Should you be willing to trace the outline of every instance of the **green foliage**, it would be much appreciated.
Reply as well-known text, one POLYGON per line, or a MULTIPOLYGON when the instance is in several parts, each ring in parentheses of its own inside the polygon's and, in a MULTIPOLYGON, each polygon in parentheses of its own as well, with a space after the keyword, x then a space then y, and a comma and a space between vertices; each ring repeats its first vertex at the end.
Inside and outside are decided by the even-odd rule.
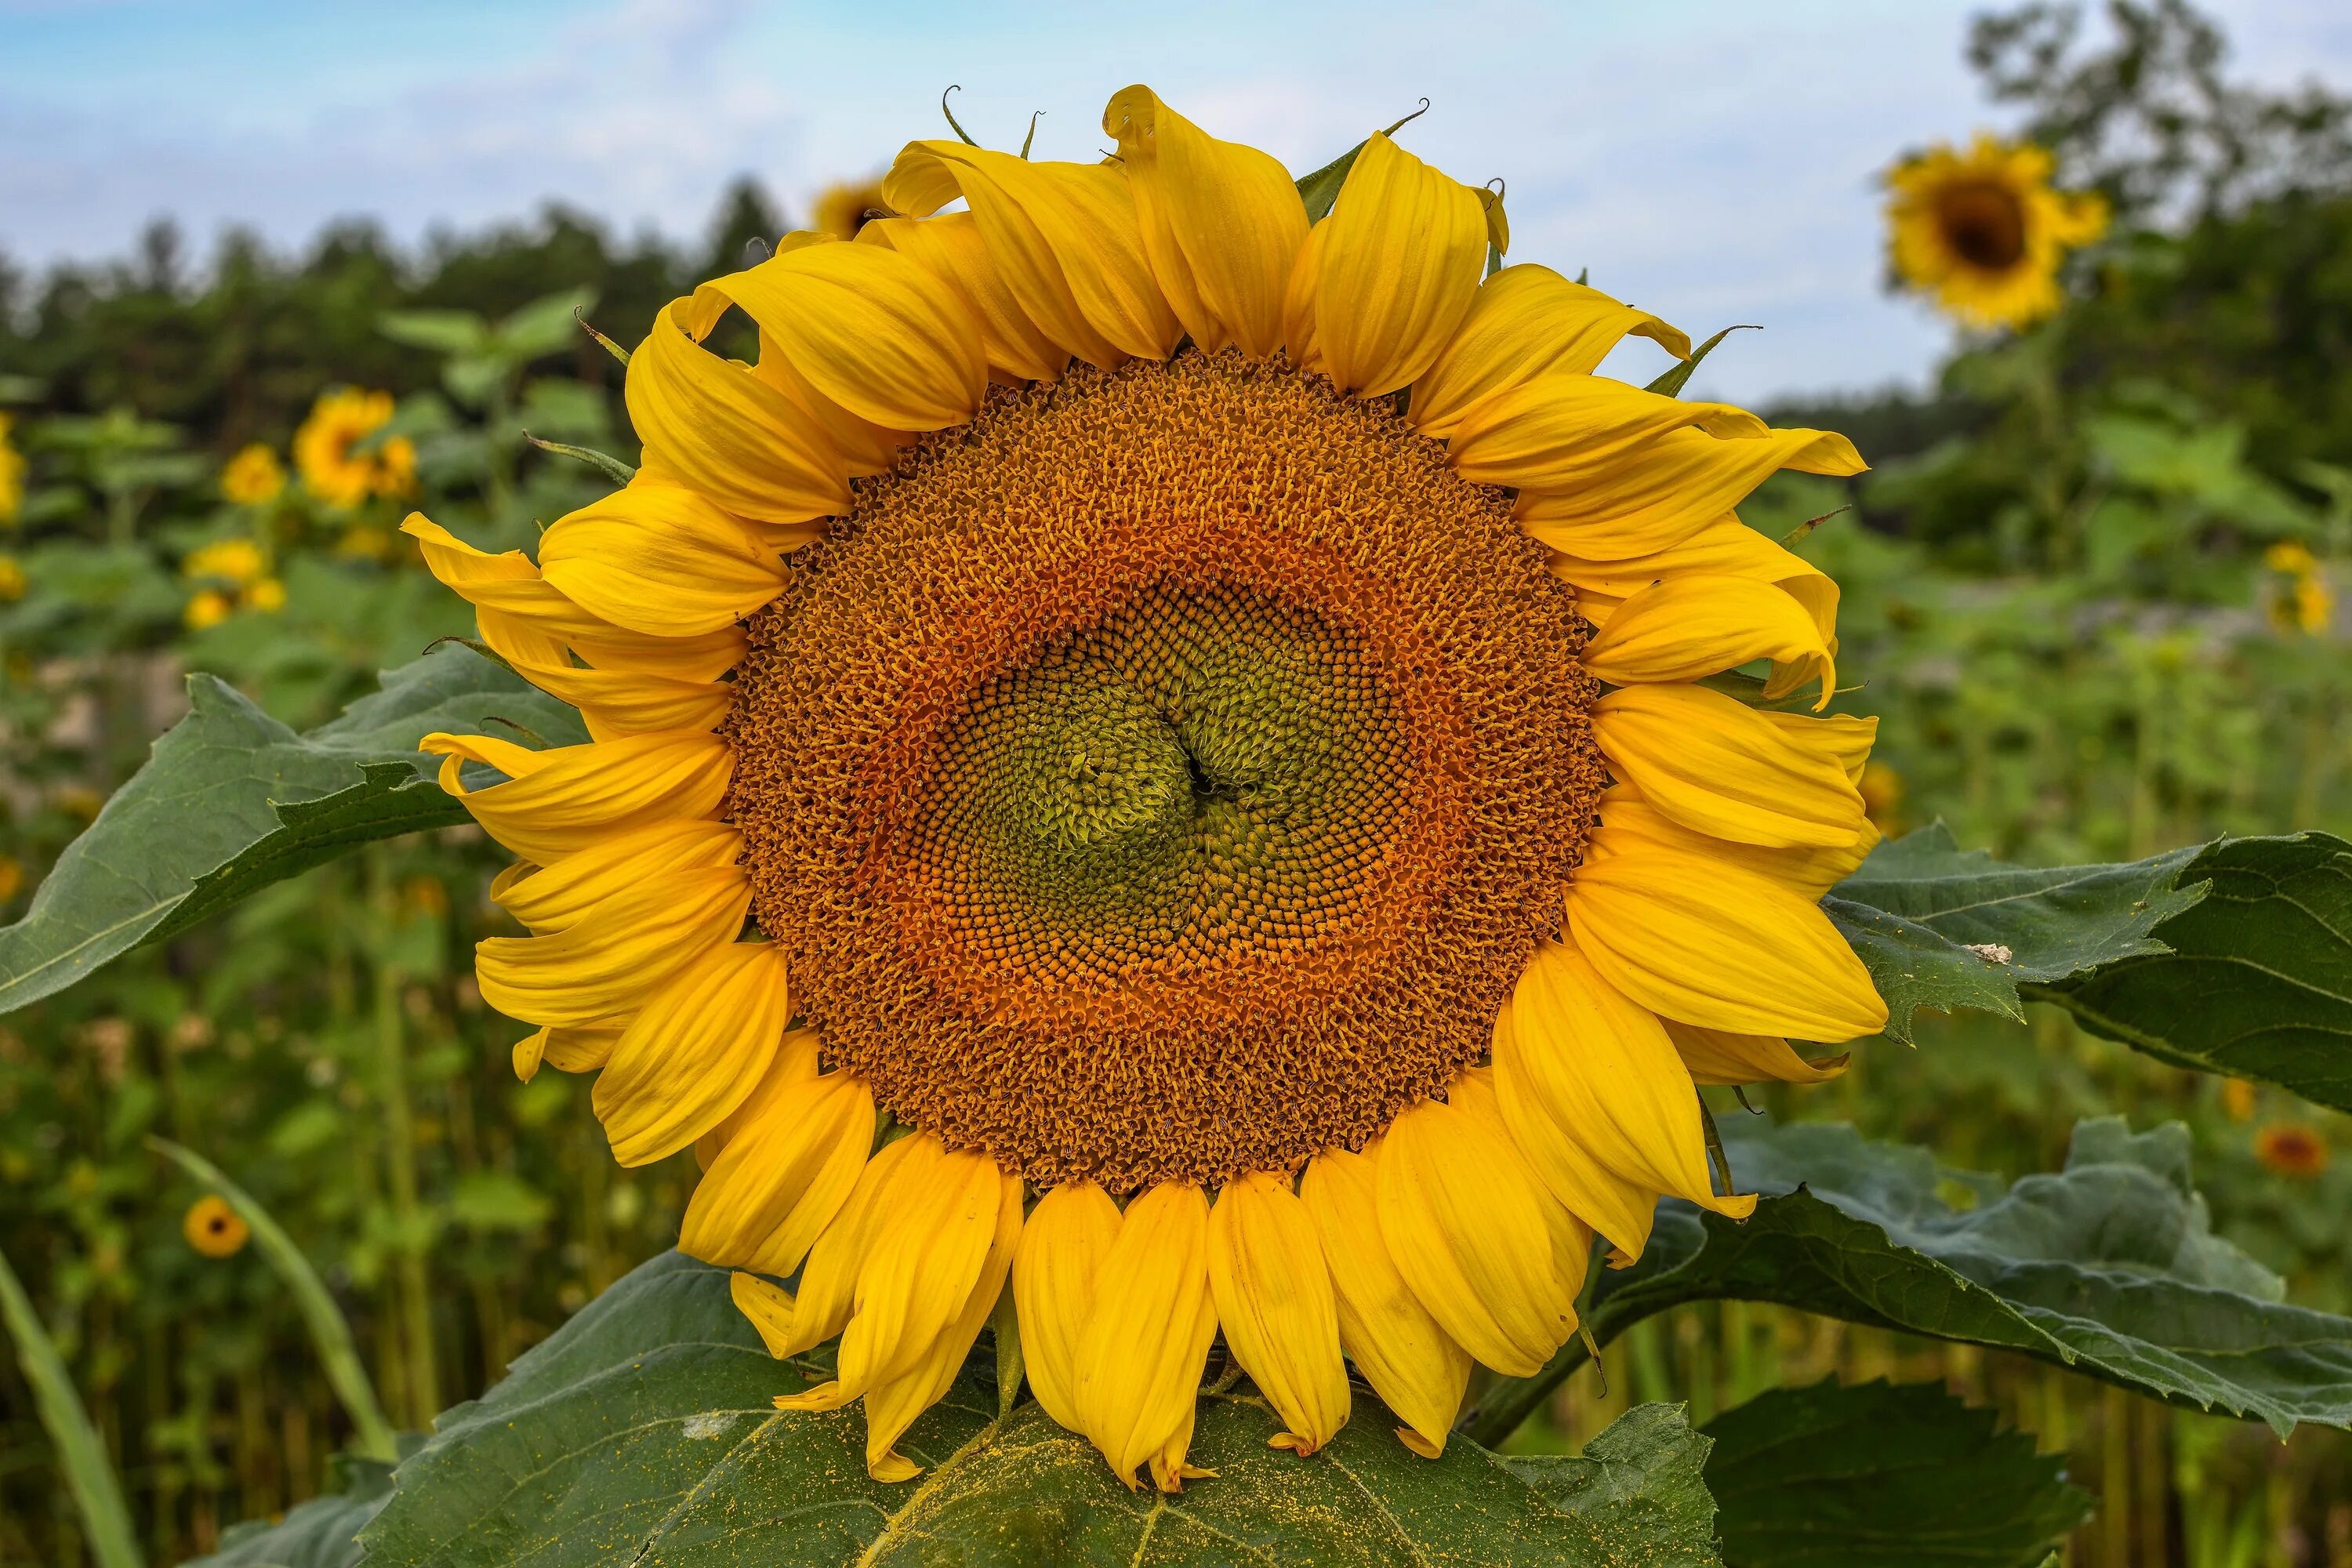
POLYGON ((1717 1496, 1727 1568, 1865 1568, 1927 1558, 1958 1568, 2032 1568, 2091 1512, 2092 1498, 2065 1482, 2061 1461, 2038 1455, 2031 1436, 1999 1431, 1992 1413, 1971 1408, 1937 1384, 1823 1384, 1769 1392, 1708 1422, 1705 1483, 1717 1496))
POLYGON ((5 1256, 0 1256, 0 1319, 15 1346, 17 1360, 37 1403, 41 1423, 57 1452, 59 1470, 77 1507, 88 1545, 101 1568, 140 1568, 144 1560, 136 1544, 134 1528, 102 1441, 92 1424, 56 1345, 5 1256))
POLYGON ((1642 1542, 1643 1568, 1700 1568, 1716 1563, 1717 1505, 1704 1476, 1713 1441, 1691 1429, 1684 1405, 1654 1404, 1633 1407, 1586 1444, 1578 1456, 1513 1456, 1501 1462, 1560 1509, 1587 1517, 1612 1540, 1642 1542))
POLYGON ((342 1456, 337 1459, 337 1483, 324 1493, 290 1510, 278 1522, 247 1521, 224 1533, 219 1551, 187 1563, 184 1568, 358 1568, 362 1556, 358 1538, 361 1531, 392 1497, 394 1467, 383 1462, 342 1456))

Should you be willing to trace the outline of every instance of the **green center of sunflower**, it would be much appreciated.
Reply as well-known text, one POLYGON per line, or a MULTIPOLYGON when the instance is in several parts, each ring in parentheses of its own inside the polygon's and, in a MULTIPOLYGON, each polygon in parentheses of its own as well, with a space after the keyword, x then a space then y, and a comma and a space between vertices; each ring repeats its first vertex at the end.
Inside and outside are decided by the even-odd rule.
POLYGON ((1989 271, 2005 270, 2020 263, 2025 253, 2025 215, 2017 193, 2005 184, 1990 181, 1966 181, 1948 185, 1937 197, 1937 223, 1950 249, 1971 267, 1989 271))
POLYGON ((1322 381, 1230 355, 1193 354, 996 396, 971 426, 923 440, 899 473, 861 487, 853 517, 801 558, 797 581, 754 621, 731 737, 739 752, 730 813, 744 830, 758 923, 790 952, 795 1007, 897 1116, 1044 1183, 1087 1177, 1115 1189, 1293 1166, 1324 1147, 1359 1146, 1486 1049, 1496 1011, 1537 939, 1553 930, 1602 778, 1585 714, 1594 689, 1573 659, 1589 630, 1496 490, 1463 482, 1388 406, 1341 400, 1322 381))

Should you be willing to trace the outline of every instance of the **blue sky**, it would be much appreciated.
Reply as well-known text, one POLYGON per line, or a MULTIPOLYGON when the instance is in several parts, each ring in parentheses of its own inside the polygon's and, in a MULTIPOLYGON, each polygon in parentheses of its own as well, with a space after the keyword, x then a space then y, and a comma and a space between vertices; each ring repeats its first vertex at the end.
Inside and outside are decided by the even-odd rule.
MULTIPOLYGON (((1014 146, 1033 108, 1044 155, 1093 157, 1103 100, 1122 84, 1146 80, 1195 121, 1308 169, 1429 97, 1433 109, 1403 135, 1408 145, 1465 180, 1507 179, 1517 259, 1545 260, 1657 310, 1696 333, 1752 321, 1702 373, 1701 390, 1742 399, 1924 378, 1946 336, 1917 307, 1881 296, 1874 174, 1898 149, 1996 123, 1958 59, 1969 4, 1957 0, 1651 0, 1642 5, 1458 0, 1447 5, 1203 1, 1181 6, 931 4, 757 4, 748 0, 421 0, 352 5, 182 0, 0 0, 0 249, 21 264, 121 253, 151 216, 175 215, 202 247, 232 221, 294 247, 338 215, 372 214, 407 241, 439 225, 475 228, 560 198, 628 229, 697 235, 730 175, 755 173, 796 212, 828 181, 880 168, 904 140, 940 133, 939 89, 959 81, 958 114, 982 142, 1014 146)), ((2247 76, 2352 81, 2352 8, 2331 0, 2217 0, 2247 76)))

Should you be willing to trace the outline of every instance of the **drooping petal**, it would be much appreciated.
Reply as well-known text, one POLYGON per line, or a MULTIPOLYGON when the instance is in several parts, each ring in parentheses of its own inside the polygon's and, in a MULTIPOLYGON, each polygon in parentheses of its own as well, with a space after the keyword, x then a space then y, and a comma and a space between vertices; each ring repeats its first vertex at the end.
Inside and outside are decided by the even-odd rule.
POLYGON ((619 889, 564 929, 546 935, 485 939, 477 945, 477 975, 484 1002, 507 1016, 540 1025, 609 1026, 629 1018, 669 978, 736 937, 750 905, 750 879, 739 867, 727 866, 674 871, 619 889))
POLYGON ((559 1027, 551 1026, 542 1027, 513 1047, 513 1060, 518 1078, 528 1083, 542 1064, 571 1073, 595 1071, 602 1068, 621 1032, 618 1028, 559 1027))
POLYGON ((1865 467, 1846 437, 1831 432, 1790 428, 1747 439, 1721 440, 1696 430, 1669 431, 1590 483, 1561 491, 1523 490, 1515 508, 1524 531, 1554 549, 1591 560, 1622 559, 1677 546, 1729 511, 1769 476, 1783 468, 1839 477, 1858 473, 1865 467))
POLYGON ((1412 382, 1429 368, 1458 329, 1477 289, 1488 240, 1485 205, 1475 192, 1398 147, 1385 133, 1375 133, 1360 150, 1314 244, 1302 248, 1295 267, 1307 274, 1286 289, 1286 340, 1294 348, 1312 341, 1323 369, 1343 392, 1368 397, 1388 394, 1412 382))
POLYGON ((560 700, 579 709, 593 740, 606 742, 648 734, 716 729, 731 710, 735 689, 730 682, 676 679, 665 675, 631 670, 582 668, 570 662, 561 647, 530 636, 525 629, 499 612, 480 610, 477 618, 486 644, 524 678, 560 700))
POLYGON ((719 358, 699 345, 720 314, 688 299, 666 306, 629 361, 624 386, 628 413, 647 450, 639 480, 683 483, 738 516, 769 524, 790 524, 846 512, 849 508, 846 466, 818 419, 746 367, 719 358))
POLYGON ((1600 1162, 1591 1150, 1587 1130, 1576 1124, 1545 1078, 1529 1060, 1514 1022, 1507 998, 1498 1011, 1492 1050, 1498 1108, 1517 1146, 1561 1205, 1609 1240, 1629 1262, 1643 1254, 1652 1229, 1659 1191, 1630 1179, 1600 1162))
POLYGON ((604 839, 550 867, 491 888, 492 900, 537 935, 564 930, 590 915, 606 900, 649 879, 677 871, 730 867, 740 858, 741 832, 729 825, 688 818, 657 821, 642 828, 604 839))
POLYGON ((967 200, 1001 278, 1027 317, 1054 342, 1100 368, 1113 368, 1128 358, 1164 359, 1183 331, 1153 280, 1126 177, 1113 166, 1026 161, 954 142, 909 142, 885 178, 885 197, 894 208, 920 217, 961 195, 967 200))
POLYGON ((423 737, 418 750, 445 757, 438 779, 442 789, 462 800, 478 823, 506 848, 545 867, 603 838, 670 817, 714 818, 732 772, 732 750, 724 741, 707 732, 659 732, 610 742, 534 752, 488 737, 436 733, 423 737), (509 780, 476 790, 464 786, 460 770, 465 761, 483 762, 507 773, 509 780))
POLYGON ((1360 1154, 1332 1149, 1308 1162, 1299 1194, 1315 1225, 1334 1287, 1341 1347, 1381 1399, 1404 1421, 1397 1435, 1413 1451, 1432 1459, 1441 1455, 1465 1394, 1473 1359, 1443 1330, 1408 1287, 1381 1234, 1377 1197, 1377 1142, 1360 1154))
POLYGON ((1507 1135, 1498 1139, 1479 1119, 1455 1105, 1432 1100, 1410 1109, 1391 1123, 1377 1162, 1377 1199, 1381 1236, 1401 1276, 1445 1332, 1476 1360, 1509 1376, 1532 1376, 1575 1329, 1574 1300, 1583 1279, 1563 1279, 1553 1255, 1554 1225, 1544 1210, 1555 1201, 1507 1135))
POLYGON ((654 636, 692 636, 730 626, 773 599, 787 580, 778 559, 745 526, 697 492, 667 485, 635 483, 556 520, 541 537, 541 572, 549 584, 595 616, 625 628, 654 636))
POLYGON ((1598 484, 1665 434, 1694 427, 1727 440, 1765 437, 1769 429, 1758 416, 1727 405, 1684 401, 1591 374, 1550 374, 1490 395, 1465 412, 1456 424, 1447 449, 1450 462, 1465 479, 1520 489, 1563 489, 1598 484))
POLYGON ((605 1127, 615 1160, 625 1167, 647 1163, 687 1147, 727 1116, 756 1086, 781 1044, 790 1016, 784 957, 772 943, 736 942, 708 952, 650 998, 622 1035, 595 1086, 592 1107, 605 1127))
POLYGON ((715 1264, 786 1278, 797 1269, 816 1239, 839 1213, 865 1164, 873 1136, 875 1114, 870 1090, 853 1074, 836 1072, 802 1080, 778 1094, 763 1114, 734 1131, 696 1186, 682 1224, 679 1250, 715 1264))
POLYGON ((1810 1084, 1826 1081, 1843 1073, 1850 1060, 1850 1052, 1812 1061, 1799 1055, 1784 1038, 1702 1028, 1668 1020, 1663 1022, 1669 1037, 1696 1084, 1734 1086, 1769 1081, 1810 1084))
POLYGON ((1102 129, 1118 139, 1124 171, 1134 195, 1141 238, 1155 278, 1183 326, 1204 351, 1233 343, 1251 358, 1265 358, 1281 345, 1283 301, 1293 262, 1307 234, 1307 218, 1297 186, 1279 162, 1253 148, 1212 138, 1165 104, 1150 89, 1138 84, 1113 95, 1105 111, 1102 129))
POLYGON ((1738 1033, 1787 1036, 1832 1042, 1878 1033, 1888 1016, 1865 969, 1815 902, 1729 858, 1691 853, 1643 839, 1612 839, 1607 812, 1565 900, 1573 944, 1609 984, 1659 1016, 1738 1033))
POLYGON ((1327 1445, 1348 1419, 1349 1403, 1331 1275, 1320 1250, 1312 1217, 1285 1176, 1261 1173, 1233 1179, 1223 1187, 1210 1218, 1208 1264, 1216 1314, 1234 1356, 1289 1428, 1269 1442, 1307 1455, 1327 1445))
POLYGON ((1026 1378, 1046 1413, 1067 1429, 1084 1432, 1076 1400, 1075 1379, 1078 1347, 1093 1305, 1097 1277, 1122 1223, 1118 1206, 1097 1184, 1074 1182, 1046 1192, 1029 1216, 1013 1265, 1013 1279, 1026 1378))
POLYGON ((858 231, 856 243, 889 246, 941 279, 961 287, 981 319, 985 357, 992 369, 1017 380, 1052 380, 1059 377, 1071 357, 1069 350, 1057 347, 1024 311, 999 272, 973 213, 961 211, 921 219, 892 218, 868 220, 858 231))
POLYGON ((1644 844, 1681 853, 1730 862, 1767 878, 1812 903, 1853 873, 1880 839, 1879 830, 1865 818, 1853 844, 1835 847, 1774 848, 1732 841, 1706 835, 1667 817, 1631 785, 1620 783, 1604 793, 1600 810, 1608 832, 1596 835, 1587 852, 1588 862, 1644 844))
POLYGON ((1094 1308, 1079 1341, 1074 1384, 1075 1404, 1086 1431, 1125 1485, 1134 1489, 1138 1467, 1156 1461, 1155 1473, 1167 1469, 1163 1489, 1175 1489, 1182 1451, 1170 1466, 1169 1448, 1190 1428, 1198 1385, 1217 1323, 1207 1262, 1209 1206, 1198 1187, 1165 1182, 1130 1201, 1097 1276, 1094 1308))
POLYGON ((1459 329, 1429 370, 1414 383, 1408 416, 1426 436, 1447 438, 1470 407, 1487 396, 1549 374, 1590 374, 1627 334, 1649 337, 1679 359, 1691 353, 1687 336, 1654 316, 1538 265, 1524 264, 1503 268, 1482 282, 1459 329))
POLYGON ((898 1137, 875 1152, 861 1171, 846 1203, 810 1250, 784 1337, 769 1342, 772 1353, 781 1358, 796 1355, 841 1332, 852 1318, 858 1279, 882 1219, 906 1203, 908 1194, 921 1190, 946 1152, 938 1139, 926 1133, 898 1137))
POLYGON ((1711 1187, 1700 1104, 1692 1080, 1658 1019, 1605 982, 1573 945, 1549 942, 1539 944, 1519 978, 1511 1001, 1512 1034, 1528 1087, 1603 1165, 1623 1179, 1739 1219, 1754 1211, 1754 1196, 1717 1197, 1711 1187))
POLYGON ((1580 656, 1587 669, 1602 679, 1619 684, 1692 681, 1761 658, 1817 661, 1822 676, 1819 706, 1827 706, 1834 685, 1834 659, 1813 620, 1794 599, 1772 585, 1744 578, 1702 574, 1664 582, 1638 593, 1621 605, 1580 656))
POLYGON ((1609 692, 1595 704, 1591 714, 1593 735, 1614 773, 1633 784, 1657 810, 1697 831, 1720 838, 1773 847, 1842 847, 1853 844, 1864 825, 1864 803, 1837 751, 1846 733, 1832 727, 1815 732, 1779 722, 1719 691, 1690 685, 1650 685, 1609 692))
POLYGON ((923 1175, 900 1182, 893 1206, 877 1215, 865 1260, 858 1272, 853 1314, 843 1331, 835 1375, 845 1398, 910 1372, 963 1312, 980 1279, 999 1225, 1003 1177, 987 1155, 975 1150, 946 1152, 923 1175))

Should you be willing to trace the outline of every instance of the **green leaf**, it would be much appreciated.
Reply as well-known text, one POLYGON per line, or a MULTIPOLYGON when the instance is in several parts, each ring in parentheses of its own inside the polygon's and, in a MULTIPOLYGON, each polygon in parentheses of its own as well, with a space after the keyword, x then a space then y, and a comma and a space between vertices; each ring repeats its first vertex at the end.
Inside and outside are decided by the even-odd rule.
POLYGON ((1878 846, 1857 871, 1834 889, 1823 907, 1864 961, 1890 1010, 1887 1035, 1908 1043, 1916 1009, 1975 1008, 2021 1019, 2019 983, 2052 983, 2102 965, 2165 951, 2153 933, 2164 921, 2193 906, 2205 891, 2189 868, 2201 852, 2193 847, 2128 864, 2035 869, 2004 865, 1985 852, 1960 850, 1946 826, 1941 822, 1878 846))
POLYGON ((446 355, 480 354, 489 342, 489 330, 478 314, 460 310, 417 310, 385 313, 379 321, 379 331, 396 342, 446 355))
POLYGON ((1937 1384, 1843 1386, 1826 1380, 1805 1390, 1774 1390, 1719 1415, 1704 1429, 1714 1448, 1705 1466, 1705 1484, 1716 1498, 1724 1559, 1730 1568, 1867 1568, 1923 1559, 1931 1542, 1933 1562, 1954 1568, 2029 1568, 2042 1562, 2053 1543, 2089 1517, 2092 1499, 2064 1480, 2062 1458, 2039 1455, 2031 1436, 2000 1430, 1993 1412, 1972 1408, 1937 1384))
MULTIPOLYGON (((2173 1123, 2134 1136, 2117 1118, 2080 1123, 2063 1173, 2026 1176, 2013 1184, 1941 1172, 1927 1150, 1867 1142, 1843 1124, 1773 1125, 1745 1117, 1722 1131, 1738 1188, 1766 1194, 1750 1220, 1739 1225, 1675 1200, 1662 1204, 1649 1249, 1633 1268, 1601 1275, 1589 1325, 1604 1342, 1638 1320, 1686 1302, 1726 1298, 1775 1302, 1856 1322, 2019 1351, 2178 1405, 2262 1418, 2283 1436, 2301 1421, 2352 1428, 2352 1320, 2283 1304, 2279 1279, 2210 1231, 2207 1209, 2189 1184, 2188 1131, 2173 1123), (1960 1211, 1942 1195, 1956 1189, 1977 1201, 1960 1211)), ((1574 1345, 1536 1378, 1498 1385, 1465 1429, 1482 1441, 1497 1441, 1583 1360, 1574 1345)))
MULTIPOLYGON (((1328 217, 1354 163, 1370 139, 1352 147, 1334 160, 1295 182, 1304 202, 1310 225, 1328 217)), ((1390 125, 1382 133, 1392 137, 1402 127, 1429 110, 1429 100, 1423 98, 1418 110, 1390 125)))
POLYGON ((42 1425, 56 1452, 56 1462, 81 1520, 86 1545, 100 1568, 141 1568, 143 1562, 125 1500, 103 1442, 81 1402, 60 1353, 5 1256, 0 1256, 0 1322, 5 1324, 42 1425))
POLYGON ((524 305, 502 320, 492 331, 489 337, 499 355, 510 363, 521 363, 568 349, 574 342, 578 317, 594 307, 598 296, 594 289, 582 287, 550 294, 524 305))
POLYGON ((2024 995, 2065 1006, 2089 1030, 2126 1043, 2176 1066, 2269 1082, 2339 1110, 2352 1110, 2352 843, 2313 831, 2288 837, 2223 839, 2202 849, 2181 874, 2180 881, 2210 880, 2203 898, 2169 916, 2154 932, 2161 947, 2104 964, 2093 971, 2025 986, 2024 995))
POLYGON ((1672 365, 1645 387, 1645 391, 1669 397, 1678 396, 1698 366, 1731 332, 1741 330, 1762 330, 1753 324, 1737 324, 1719 331, 1701 343, 1689 357, 1672 365))
POLYGON ((331 859, 370 840, 467 821, 462 807, 432 782, 436 761, 415 752, 418 739, 431 731, 514 733, 495 721, 504 720, 561 745, 586 738, 576 712, 464 647, 450 645, 383 677, 383 688, 325 725, 299 735, 213 676, 189 678, 193 711, 155 743, 149 762, 112 796, 89 829, 68 847, 18 922, 0 931, 0 1014, 64 988, 135 945, 166 939, 267 886, 331 859))
POLYGON ((1712 1440, 1692 1430, 1682 1405, 1651 1404, 1633 1407, 1589 1442, 1580 1457, 1528 1456, 1507 1458, 1502 1462, 1563 1510, 1584 1516, 1616 1536, 1644 1542, 1643 1568, 1699 1568, 1717 1563, 1715 1542, 1717 1505, 1704 1477, 1712 1440))
MULTIPOLYGON (((536 1568, 627 1563, 637 1568, 922 1563, 1226 1565, 1239 1561, 1335 1565, 1399 1563, 1594 1564, 1664 1560, 1654 1525, 1690 1541, 1701 1496, 1685 1479, 1691 1438, 1659 1460, 1656 1507, 1634 1519, 1644 1484, 1601 1489, 1591 1509, 1564 1505, 1497 1458, 1459 1439, 1434 1463, 1409 1454, 1371 1397, 1359 1391, 1356 1417, 1329 1447, 1307 1460, 1266 1446, 1281 1423, 1255 1396, 1211 1396, 1200 1411, 1191 1458, 1220 1472, 1171 1497, 1122 1488, 1089 1443, 1058 1427, 1032 1402, 1000 1418, 983 1353, 898 1446, 927 1472, 907 1484, 879 1485, 866 1477, 862 1411, 802 1415, 773 1410, 771 1397, 800 1386, 792 1368, 770 1359, 729 1300, 727 1273, 669 1254, 635 1270, 525 1358, 483 1399, 444 1415, 430 1443, 396 1472, 396 1494, 364 1535, 369 1568, 530 1563, 536 1568)), ((1638 1430, 1606 1457, 1622 1472, 1645 1467, 1638 1430)))
POLYGON ((393 1495, 391 1465, 340 1455, 335 1463, 343 1475, 338 1490, 299 1504, 276 1522, 247 1521, 224 1531, 219 1551, 184 1564, 183 1568, 358 1568, 362 1556, 358 1534, 393 1495))

